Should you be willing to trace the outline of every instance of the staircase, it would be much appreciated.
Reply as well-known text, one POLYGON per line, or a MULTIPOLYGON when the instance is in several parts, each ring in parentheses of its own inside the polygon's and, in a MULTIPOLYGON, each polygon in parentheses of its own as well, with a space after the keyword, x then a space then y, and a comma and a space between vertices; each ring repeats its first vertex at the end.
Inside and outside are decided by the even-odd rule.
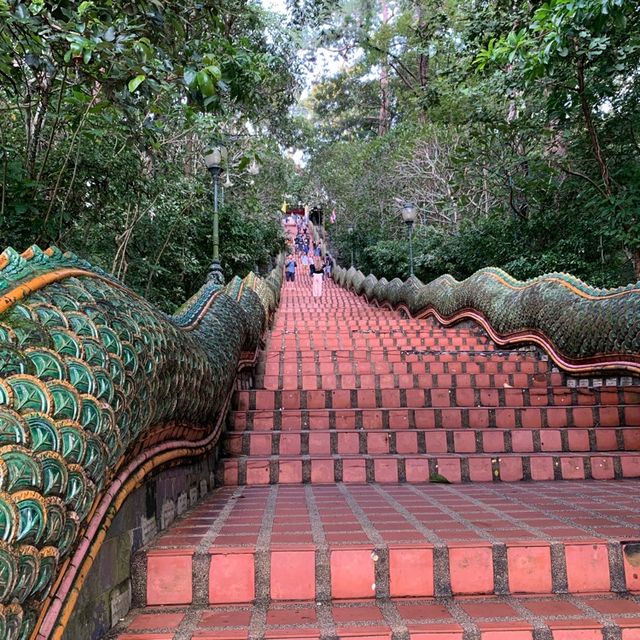
POLYGON ((444 330, 434 323, 401 318, 394 312, 369 306, 364 300, 328 282, 321 301, 312 299, 310 277, 299 270, 295 283, 285 283, 281 303, 253 389, 238 391, 218 475, 219 488, 198 507, 181 518, 148 548, 135 577, 138 599, 147 606, 132 611, 113 635, 120 640, 346 639, 375 640, 640 640, 640 390, 635 379, 614 377, 594 381, 571 379, 560 373, 536 350, 502 351, 473 325, 444 330))

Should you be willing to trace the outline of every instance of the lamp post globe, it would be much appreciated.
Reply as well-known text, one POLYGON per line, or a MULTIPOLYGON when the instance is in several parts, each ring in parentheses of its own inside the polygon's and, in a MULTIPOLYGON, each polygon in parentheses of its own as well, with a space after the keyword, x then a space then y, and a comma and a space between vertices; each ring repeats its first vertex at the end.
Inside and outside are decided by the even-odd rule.
POLYGON ((410 277, 414 276, 413 261, 412 236, 413 225, 417 216, 417 212, 415 206, 409 202, 405 202, 402 207, 402 216, 403 220, 407 226, 409 249, 409 259, 410 277))
POLYGON ((223 166, 227 159, 227 149, 223 146, 215 146, 204 158, 205 165, 212 176, 214 209, 213 216, 213 251, 212 262, 206 279, 216 284, 224 285, 224 277, 220 263, 219 256, 219 220, 218 211, 220 183, 220 178, 223 171, 223 166))

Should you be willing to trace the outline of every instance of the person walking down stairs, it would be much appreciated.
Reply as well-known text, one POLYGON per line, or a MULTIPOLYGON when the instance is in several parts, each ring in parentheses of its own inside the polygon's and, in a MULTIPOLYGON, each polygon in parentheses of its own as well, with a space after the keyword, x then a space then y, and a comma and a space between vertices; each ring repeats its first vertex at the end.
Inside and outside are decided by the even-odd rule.
POLYGON ((313 260, 312 285, 312 294, 314 298, 321 298, 323 289, 324 269, 323 264, 321 257, 316 255, 313 260))

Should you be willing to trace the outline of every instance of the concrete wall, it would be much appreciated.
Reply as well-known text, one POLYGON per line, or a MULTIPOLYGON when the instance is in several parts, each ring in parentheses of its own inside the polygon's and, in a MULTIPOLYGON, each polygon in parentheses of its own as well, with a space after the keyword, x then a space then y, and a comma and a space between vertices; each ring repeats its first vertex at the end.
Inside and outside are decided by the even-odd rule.
POLYGON ((115 518, 81 591, 72 616, 62 640, 99 640, 128 612, 132 601, 132 586, 131 577, 134 554, 154 539, 158 532, 171 524, 175 518, 203 498, 214 486, 215 453, 209 457, 192 464, 160 470, 150 475, 143 486, 135 490, 127 499, 115 518))

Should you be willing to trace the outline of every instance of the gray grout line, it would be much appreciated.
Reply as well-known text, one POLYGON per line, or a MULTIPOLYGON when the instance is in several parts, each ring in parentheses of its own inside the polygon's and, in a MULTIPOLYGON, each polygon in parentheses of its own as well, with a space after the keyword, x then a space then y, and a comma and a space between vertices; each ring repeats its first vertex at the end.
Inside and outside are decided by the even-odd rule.
POLYGON ((194 605, 207 605, 209 598, 209 571, 211 559, 209 553, 209 549, 215 539, 220 532, 231 513, 237 504, 237 499, 245 492, 238 490, 243 487, 238 487, 233 492, 218 515, 210 526, 205 535, 201 540, 196 549, 192 561, 192 591, 193 589, 192 601, 194 605))
POLYGON ((260 531, 258 537, 254 556, 255 576, 255 587, 256 601, 252 609, 249 631, 249 638, 257 640, 263 637, 266 629, 266 617, 269 606, 270 594, 270 543, 278 493, 278 485, 270 485, 269 491, 260 531))
POLYGON ((517 597, 511 596, 503 596, 508 604, 525 620, 531 624, 533 628, 533 640, 553 640, 551 630, 542 617, 538 616, 528 609, 524 605, 517 597))
POLYGON ((316 611, 321 637, 328 639, 336 637, 337 632, 330 605, 331 597, 330 552, 324 531, 320 514, 314 494, 312 485, 307 484, 304 488, 306 502, 310 520, 315 550, 316 596, 316 611))
POLYGON ((386 491, 380 484, 372 484, 371 487, 382 497, 418 531, 433 545, 442 545, 446 542, 432 530, 426 526, 400 502, 391 494, 386 491))
POLYGON ((392 640, 410 640, 410 635, 404 620, 400 615, 392 600, 386 598, 384 599, 378 599, 377 604, 386 623, 391 629, 392 633, 392 640))
MULTIPOLYGON (((419 488, 413 485, 408 485, 408 490, 420 497, 433 506, 437 508, 457 522, 463 525, 468 529, 476 533, 481 538, 489 541, 496 545, 502 542, 488 531, 481 528, 475 525, 466 518, 462 516, 456 511, 440 501, 428 492, 421 491, 420 489, 430 487, 431 485, 419 488)), ((450 485, 443 485, 448 489, 450 485)))
MULTIPOLYGON (((459 490, 452 485, 443 485, 444 488, 451 493, 477 506, 483 510, 494 514, 505 520, 517 525, 521 529, 525 530, 537 536, 547 540, 550 538, 556 539, 547 532, 532 526, 526 523, 520 519, 490 505, 485 502, 465 493, 459 490)), ((492 486, 490 490, 496 493, 492 486)))
POLYGON ((589 605, 583 600, 575 598, 573 594, 568 594, 563 597, 566 600, 602 625, 603 629, 603 640, 622 640, 622 631, 618 624, 614 621, 614 614, 605 614, 599 611, 595 608, 589 605))
MULTIPOLYGON (((514 487, 515 491, 521 492, 526 495, 521 497, 505 494, 492 486, 487 489, 497 496, 514 504, 518 504, 532 511, 544 514, 545 516, 569 526, 583 530, 585 533, 605 541, 607 539, 595 529, 587 525, 578 523, 570 518, 562 516, 555 512, 546 510, 527 500, 528 494, 535 493, 536 497, 540 498, 540 490, 534 492, 531 487, 523 486, 514 487)), ((560 499, 544 493, 544 498, 565 506, 570 507, 573 512, 578 511, 592 516, 595 513, 591 510, 581 507, 574 502, 560 499)), ((610 520, 618 524, 625 522, 612 520, 603 515, 597 514, 604 520, 610 520)))
POLYGON ((371 556, 374 564, 374 583, 372 586, 376 598, 388 598, 390 593, 389 556, 388 547, 384 538, 376 528, 358 502, 357 498, 352 494, 348 486, 343 483, 338 483, 337 486, 368 538, 374 546, 371 556))
POLYGON ((455 622, 463 628, 463 640, 481 640, 480 631, 474 621, 462 608, 459 602, 454 598, 446 598, 439 601, 448 610, 455 622))
POLYGON ((337 487, 359 522, 370 541, 377 546, 384 547, 386 543, 383 537, 375 527, 351 492, 348 486, 344 483, 337 483, 337 487))
POLYGON ((179 625, 173 637, 174 640, 190 640, 197 629, 203 612, 203 610, 190 607, 187 611, 182 621, 179 625))
POLYGON ((232 511, 236 507, 238 498, 243 494, 246 489, 246 485, 241 485, 235 489, 223 508, 209 528, 206 535, 202 538, 195 551, 196 555, 203 554, 207 554, 214 540, 218 535, 232 511))

